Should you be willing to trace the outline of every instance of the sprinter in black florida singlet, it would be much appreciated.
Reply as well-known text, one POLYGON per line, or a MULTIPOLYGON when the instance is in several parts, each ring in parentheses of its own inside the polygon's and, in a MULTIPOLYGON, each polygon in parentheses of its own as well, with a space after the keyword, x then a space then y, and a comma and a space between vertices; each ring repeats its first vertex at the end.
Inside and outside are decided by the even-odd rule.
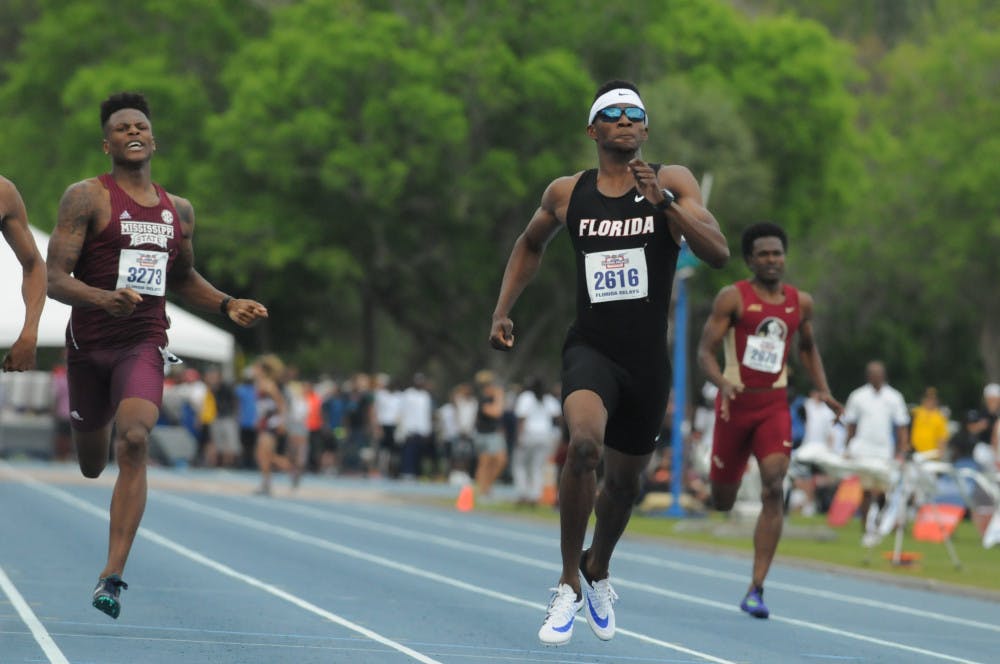
POLYGON ((704 207, 697 182, 687 168, 679 166, 652 167, 637 156, 648 135, 646 110, 635 86, 627 81, 609 81, 598 90, 588 116, 587 134, 597 145, 599 168, 554 180, 543 194, 541 204, 511 251, 492 321, 490 343, 499 350, 509 350, 515 341, 509 311, 538 269, 547 244, 564 225, 570 234, 577 261, 577 317, 570 329, 563 350, 563 412, 569 435, 569 449, 559 485, 562 573, 538 636, 544 645, 563 645, 571 639, 576 614, 586 604, 586 620, 598 638, 608 641, 615 633, 613 605, 617 597, 608 579, 612 551, 625 528, 666 407, 669 384, 666 332, 672 281, 682 235, 696 255, 714 267, 721 267, 730 257, 726 241, 713 215, 704 207), (596 504, 596 522, 591 548, 582 552, 587 523, 595 508, 596 468, 604 456, 604 482, 596 504))

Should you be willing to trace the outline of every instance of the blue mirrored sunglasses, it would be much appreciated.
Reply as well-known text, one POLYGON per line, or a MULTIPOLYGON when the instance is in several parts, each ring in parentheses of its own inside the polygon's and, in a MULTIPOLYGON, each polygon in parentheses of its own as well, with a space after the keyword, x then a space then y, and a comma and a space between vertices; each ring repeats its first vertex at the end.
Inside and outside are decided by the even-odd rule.
POLYGON ((604 122, 615 122, 619 120, 624 112, 627 118, 634 122, 641 122, 646 120, 646 113, 642 108, 631 106, 623 108, 616 106, 611 106, 597 111, 596 118, 604 122))

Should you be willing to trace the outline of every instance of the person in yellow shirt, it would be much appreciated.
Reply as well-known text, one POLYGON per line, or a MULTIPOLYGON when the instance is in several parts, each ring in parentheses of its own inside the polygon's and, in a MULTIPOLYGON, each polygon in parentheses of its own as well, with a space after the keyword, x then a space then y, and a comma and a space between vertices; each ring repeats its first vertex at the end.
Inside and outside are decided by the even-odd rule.
POLYGON ((911 439, 911 446, 915 452, 928 452, 936 449, 942 456, 948 439, 948 422, 940 407, 937 391, 934 387, 928 387, 925 391, 921 403, 912 410, 911 439))

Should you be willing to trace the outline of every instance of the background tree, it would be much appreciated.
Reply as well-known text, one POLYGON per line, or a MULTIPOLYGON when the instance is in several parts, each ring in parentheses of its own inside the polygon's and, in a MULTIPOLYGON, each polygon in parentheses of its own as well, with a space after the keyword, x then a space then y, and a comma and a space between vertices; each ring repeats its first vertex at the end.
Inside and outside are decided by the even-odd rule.
MULTIPOLYGON (((150 95, 159 145, 156 180, 192 199, 199 214, 199 267, 224 288, 252 294, 270 304, 270 324, 237 335, 248 353, 274 349, 309 372, 380 368, 404 374, 420 366, 446 384, 491 361, 510 374, 557 375, 559 346, 575 305, 566 280, 574 261, 565 239, 552 245, 537 281, 517 306, 519 349, 504 358, 488 351, 484 337, 507 253, 552 178, 594 166, 593 144, 584 137, 584 116, 596 85, 609 78, 630 78, 640 84, 654 124, 644 157, 714 173, 712 205, 735 250, 741 229, 755 220, 774 219, 793 235, 789 279, 818 294, 820 338, 834 386, 840 394, 860 382, 865 359, 878 355, 888 360, 894 382, 911 398, 928 383, 938 384, 947 403, 975 406, 983 379, 1000 377, 997 283, 997 60, 1000 8, 990 0, 833 1, 771 0, 640 0, 621 6, 593 0, 492 3, 399 0, 255 1, 9 0, 0 6, 0 171, 16 180, 39 227, 51 229, 59 196, 69 183, 105 170, 96 107, 109 93, 134 88, 150 95)), ((698 321, 717 287, 746 273, 738 255, 723 272, 699 270, 692 283, 693 320, 698 321)))

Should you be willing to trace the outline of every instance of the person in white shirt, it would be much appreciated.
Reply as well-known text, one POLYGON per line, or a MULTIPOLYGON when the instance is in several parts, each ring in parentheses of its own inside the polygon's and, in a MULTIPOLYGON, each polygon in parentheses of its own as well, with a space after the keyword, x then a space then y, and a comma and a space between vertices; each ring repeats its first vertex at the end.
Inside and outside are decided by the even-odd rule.
POLYGON ((515 402, 514 411, 518 424, 518 433, 517 442, 512 457, 512 473, 519 504, 537 504, 542 494, 545 465, 552 453, 559 434, 557 421, 561 414, 561 406, 554 396, 545 391, 543 382, 539 379, 529 379, 526 383, 529 388, 520 393, 515 402))
POLYGON ((461 382, 452 389, 449 400, 437 409, 437 434, 444 447, 443 453, 448 463, 449 476, 448 480, 451 485, 461 486, 471 482, 471 468, 474 455, 473 443, 476 415, 478 406, 470 384, 461 382))
POLYGON ((374 405, 375 417, 381 430, 376 461, 377 469, 382 476, 388 476, 392 467, 398 462, 396 455, 395 435, 396 423, 399 418, 401 399, 401 392, 394 386, 390 376, 384 373, 379 373, 375 378, 374 405))
POLYGON ((869 513, 873 497, 877 497, 880 503, 884 501, 884 490, 887 483, 893 458, 904 456, 909 449, 908 434, 909 414, 902 394, 888 385, 885 365, 879 361, 870 361, 866 368, 867 383, 853 391, 848 398, 845 408, 844 419, 848 427, 847 457, 858 463, 884 472, 874 472, 869 476, 863 473, 861 478, 864 491, 861 507, 861 513, 868 516, 861 526, 871 533, 874 524, 869 513))
POLYGON ((403 447, 400 472, 402 477, 412 479, 420 475, 423 456, 432 451, 433 415, 432 398, 427 389, 427 381, 423 374, 418 373, 414 376, 412 385, 401 394, 395 434, 397 441, 402 441, 403 447))
POLYGON ((842 455, 834 450, 834 430, 837 419, 836 413, 821 399, 818 390, 812 390, 802 404, 804 415, 804 431, 801 445, 793 451, 791 456, 792 468, 789 473, 793 478, 795 488, 789 499, 790 507, 798 507, 804 516, 810 516, 816 513, 816 490, 818 485, 827 483, 827 479, 822 470, 823 464, 842 455))

